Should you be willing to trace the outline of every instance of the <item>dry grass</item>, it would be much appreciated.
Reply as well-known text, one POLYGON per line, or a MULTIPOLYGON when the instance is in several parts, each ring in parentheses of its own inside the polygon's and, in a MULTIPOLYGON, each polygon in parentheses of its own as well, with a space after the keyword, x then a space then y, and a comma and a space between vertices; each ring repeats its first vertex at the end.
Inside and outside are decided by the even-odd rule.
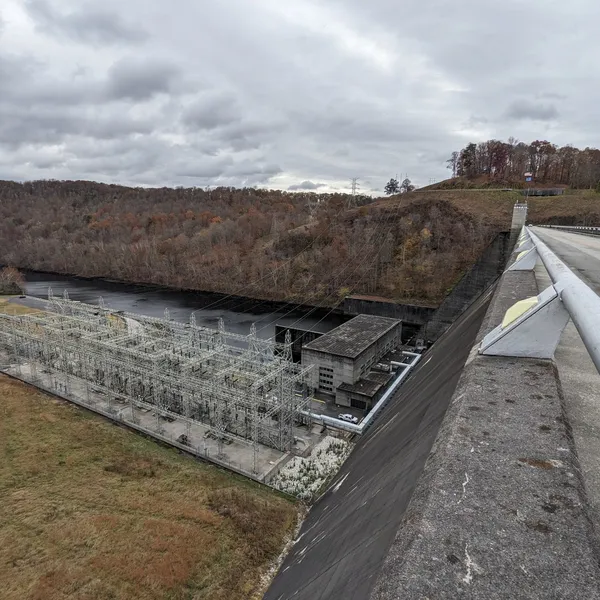
POLYGON ((528 216, 531 223, 593 226, 600 224, 600 194, 589 190, 568 190, 564 196, 550 197, 544 197, 529 199, 529 209, 528 216))
POLYGON ((419 192, 412 195, 413 202, 417 204, 430 202, 436 200, 443 200, 448 202, 458 209, 476 219, 485 219, 486 223, 492 225, 500 230, 506 230, 510 228, 514 203, 523 198, 520 194, 515 192, 503 192, 496 190, 475 191, 465 190, 448 190, 443 191, 419 192))
POLYGON ((0 375, 0 595, 3 600, 76 600, 193 599, 228 600, 257 597, 260 578, 277 555, 297 522, 297 507, 289 501, 253 483, 206 465, 200 464, 71 405, 45 395, 24 384, 0 375))
POLYGON ((37 309, 33 309, 19 304, 10 302, 11 298, 13 298, 16 296, 0 296, 0 313, 4 314, 15 315, 20 315, 38 312, 37 309))
MULTIPOLYGON (((476 219, 481 219, 499 230, 506 230, 510 227, 514 202, 526 200, 519 192, 504 192, 492 189, 486 190, 470 190, 436 190, 419 192, 409 195, 406 201, 416 207, 437 200, 442 200, 448 202, 476 219)), ((600 225, 600 195, 592 190, 568 190, 563 196, 545 197, 531 197, 527 199, 529 207, 528 214, 528 221, 535 224, 600 225)))

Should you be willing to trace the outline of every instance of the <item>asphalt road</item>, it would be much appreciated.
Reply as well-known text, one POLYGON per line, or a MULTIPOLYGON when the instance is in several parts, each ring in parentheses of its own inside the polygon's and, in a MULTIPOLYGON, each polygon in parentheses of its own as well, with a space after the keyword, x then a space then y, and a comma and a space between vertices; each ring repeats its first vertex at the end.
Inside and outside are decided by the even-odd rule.
POLYGON ((490 294, 486 294, 471 307, 429 351, 413 374, 401 388, 372 428, 361 440, 328 489, 312 508, 293 547, 265 596, 265 600, 362 600, 369 597, 401 522, 451 399, 489 303, 490 294))
POLYGON ((584 281, 600 295, 600 237, 596 237, 545 228, 533 227, 534 233, 584 281))

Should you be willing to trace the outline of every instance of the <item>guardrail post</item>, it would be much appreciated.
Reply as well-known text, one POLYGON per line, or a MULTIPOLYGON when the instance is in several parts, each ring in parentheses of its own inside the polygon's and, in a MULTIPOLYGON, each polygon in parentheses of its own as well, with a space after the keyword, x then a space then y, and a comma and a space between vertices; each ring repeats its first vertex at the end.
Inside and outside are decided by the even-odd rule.
POLYGON ((534 269, 537 262, 538 255, 535 246, 526 250, 521 251, 518 255, 516 261, 507 269, 510 271, 530 271, 534 269))
POLYGON ((513 252, 514 253, 518 253, 529 250, 535 247, 534 242, 530 239, 526 239, 522 240, 519 240, 518 245, 513 252))
POLYGON ((485 336, 480 346, 479 353, 485 355, 542 358, 552 358, 562 333, 568 322, 570 317, 554 287, 550 286, 536 297, 529 298, 516 303, 507 311, 501 324, 485 336))

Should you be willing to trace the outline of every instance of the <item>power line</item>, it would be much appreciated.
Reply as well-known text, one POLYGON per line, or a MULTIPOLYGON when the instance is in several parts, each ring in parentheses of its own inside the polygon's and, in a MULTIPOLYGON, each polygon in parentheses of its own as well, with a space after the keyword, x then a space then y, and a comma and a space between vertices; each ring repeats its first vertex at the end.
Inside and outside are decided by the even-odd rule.
MULTIPOLYGON (((337 297, 337 292, 332 292, 321 299, 321 303, 314 307, 304 315, 290 325, 285 327, 291 328, 308 318, 316 311, 320 309, 328 309, 327 300, 337 297)), ((394 223, 400 211, 401 203, 398 201, 395 213, 388 214, 384 221, 385 225, 391 224, 381 239, 385 239, 392 230, 394 223)), ((349 261, 338 271, 337 276, 340 277, 352 264, 355 268, 345 275, 347 280, 356 273, 360 267, 360 261, 351 262, 349 261)), ((371 234, 362 245, 358 254, 360 256, 370 243, 376 238, 376 233, 380 230, 380 225, 375 225, 371 234)), ((316 327, 329 316, 338 305, 335 305, 312 327, 316 327)), ((282 319, 296 310, 304 304, 298 304, 279 318, 282 319)), ((361 284, 365 276, 364 274, 359 280, 357 285, 353 286, 355 288, 361 284)), ((381 244, 376 254, 377 260, 383 246, 381 244)), ((266 326, 258 330, 259 332, 266 328, 266 326)), ((317 296, 318 292, 312 295, 317 296)))
MULTIPOLYGON (((392 217, 388 216, 385 221, 386 225, 391 223, 390 227, 387 229, 387 233, 381 238, 384 239, 391 233, 394 226, 394 223, 399 215, 400 209, 402 204, 399 200, 397 203, 396 210, 392 217)), ((323 321, 338 307, 334 305, 316 324, 311 327, 316 327, 323 321)), ((318 308, 325 308, 321 306, 322 307, 316 307, 302 318, 293 323, 287 328, 293 328, 296 324, 301 323, 302 319, 308 317, 312 312, 318 308)), ((383 245, 381 244, 376 254, 376 258, 378 261, 383 245)), ((365 276, 364 273, 355 287, 355 289, 361 284, 365 276)), ((370 241, 374 238, 374 233, 363 246, 365 248, 370 241)), ((351 276, 358 270, 358 266, 351 272, 351 276)), ((376 226, 375 231, 378 230, 376 226)))

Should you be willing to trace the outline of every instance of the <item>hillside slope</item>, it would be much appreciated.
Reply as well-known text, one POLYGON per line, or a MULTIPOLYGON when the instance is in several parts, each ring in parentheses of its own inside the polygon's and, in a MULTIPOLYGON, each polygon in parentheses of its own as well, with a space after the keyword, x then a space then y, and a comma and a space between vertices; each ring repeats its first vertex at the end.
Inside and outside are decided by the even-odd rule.
MULTIPOLYGON (((0 263, 22 268, 243 295, 252 297, 333 306, 348 292, 378 295, 405 302, 437 305, 498 232, 509 227, 513 204, 520 197, 516 192, 448 190, 425 191, 382 199, 348 210, 348 195, 293 193, 268 190, 221 188, 210 191, 193 188, 142 189, 86 182, 41 181, 28 183, 0 182, 0 263)), ((596 196, 582 195, 531 199, 531 219, 545 223, 554 218, 571 223, 593 221, 598 213, 596 196)))

